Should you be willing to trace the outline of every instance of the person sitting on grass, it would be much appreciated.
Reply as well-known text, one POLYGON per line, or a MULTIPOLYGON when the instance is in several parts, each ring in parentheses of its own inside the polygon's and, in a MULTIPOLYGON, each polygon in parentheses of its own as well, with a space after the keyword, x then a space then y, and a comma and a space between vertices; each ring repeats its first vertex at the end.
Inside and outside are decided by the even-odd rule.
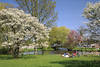
POLYGON ((69 57, 69 54, 67 53, 65 53, 61 56, 65 57, 69 57))
POLYGON ((72 58, 75 57, 76 57, 76 52, 72 53, 72 58))

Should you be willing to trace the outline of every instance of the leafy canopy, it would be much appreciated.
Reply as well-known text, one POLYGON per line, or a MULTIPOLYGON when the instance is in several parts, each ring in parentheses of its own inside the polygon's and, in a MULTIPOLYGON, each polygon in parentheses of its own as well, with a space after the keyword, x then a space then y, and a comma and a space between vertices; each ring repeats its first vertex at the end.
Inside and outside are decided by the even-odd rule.
POLYGON ((58 41, 62 44, 66 42, 67 38, 67 34, 68 35, 70 31, 71 30, 65 27, 53 27, 50 32, 50 36, 49 34, 50 38, 50 43, 53 44, 58 42, 58 41))
POLYGON ((87 38, 91 41, 95 42, 99 42, 100 40, 100 2, 95 3, 94 4, 92 3, 88 3, 87 7, 84 9, 84 11, 83 15, 86 19, 90 20, 85 24, 87 25, 88 37, 90 38, 87 38))
POLYGON ((0 1, 0 10, 10 7, 14 7, 13 6, 12 4, 5 3, 1 3, 0 1))
POLYGON ((14 0, 18 3, 19 7, 17 7, 23 10, 27 13, 29 13, 33 16, 37 17, 39 20, 39 22, 43 24, 48 27, 51 27, 56 25, 55 20, 56 22, 57 16, 57 12, 55 10, 56 5, 56 1, 54 0, 14 0))
POLYGON ((24 11, 16 9, 17 8, 10 8, 8 9, 4 9, 0 11, 0 32, 1 34, 0 35, 3 37, 0 37, 0 38, 2 45, 17 45, 15 44, 22 45, 26 43, 26 41, 32 40, 30 41, 33 41, 28 44, 35 45, 40 45, 44 46, 44 45, 46 46, 47 45, 46 42, 46 37, 47 39, 49 34, 47 28, 48 27, 45 27, 42 23, 41 25, 36 17, 33 17, 29 14, 25 14, 24 11))

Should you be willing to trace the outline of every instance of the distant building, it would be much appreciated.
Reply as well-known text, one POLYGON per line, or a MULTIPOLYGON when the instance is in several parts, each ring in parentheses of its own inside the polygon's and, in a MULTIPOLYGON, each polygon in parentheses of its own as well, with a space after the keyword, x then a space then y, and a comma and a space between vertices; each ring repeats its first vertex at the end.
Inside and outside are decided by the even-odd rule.
POLYGON ((78 47, 82 47, 93 48, 98 48, 99 50, 100 46, 100 41, 99 43, 89 44, 83 43, 86 45, 77 45, 78 47))
POLYGON ((100 43, 93 43, 95 44, 91 44, 91 48, 98 48, 99 50, 100 46, 100 43))

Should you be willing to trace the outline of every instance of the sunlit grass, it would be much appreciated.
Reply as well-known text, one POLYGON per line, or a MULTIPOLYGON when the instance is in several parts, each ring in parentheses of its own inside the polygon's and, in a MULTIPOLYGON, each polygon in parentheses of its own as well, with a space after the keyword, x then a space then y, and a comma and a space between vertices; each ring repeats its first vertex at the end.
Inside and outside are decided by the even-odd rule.
POLYGON ((86 57, 82 56, 78 58, 79 57, 73 58, 65 58, 60 55, 28 55, 15 59, 11 57, 13 56, 4 55, 0 55, 0 67, 99 67, 100 66, 99 62, 100 64, 100 57, 94 56, 87 57, 86 55, 86 57))

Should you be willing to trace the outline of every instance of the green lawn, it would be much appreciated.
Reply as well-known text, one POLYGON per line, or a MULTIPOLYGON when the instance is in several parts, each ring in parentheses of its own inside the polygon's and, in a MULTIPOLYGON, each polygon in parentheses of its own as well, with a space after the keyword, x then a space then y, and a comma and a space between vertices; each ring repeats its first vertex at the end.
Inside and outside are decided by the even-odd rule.
POLYGON ((73 58, 66 58, 62 57, 59 55, 32 55, 34 56, 30 55, 24 56, 21 58, 14 59, 10 56, 4 55, 0 55, 0 67, 100 67, 100 57, 95 57, 97 56, 93 57, 87 57, 73 58))

